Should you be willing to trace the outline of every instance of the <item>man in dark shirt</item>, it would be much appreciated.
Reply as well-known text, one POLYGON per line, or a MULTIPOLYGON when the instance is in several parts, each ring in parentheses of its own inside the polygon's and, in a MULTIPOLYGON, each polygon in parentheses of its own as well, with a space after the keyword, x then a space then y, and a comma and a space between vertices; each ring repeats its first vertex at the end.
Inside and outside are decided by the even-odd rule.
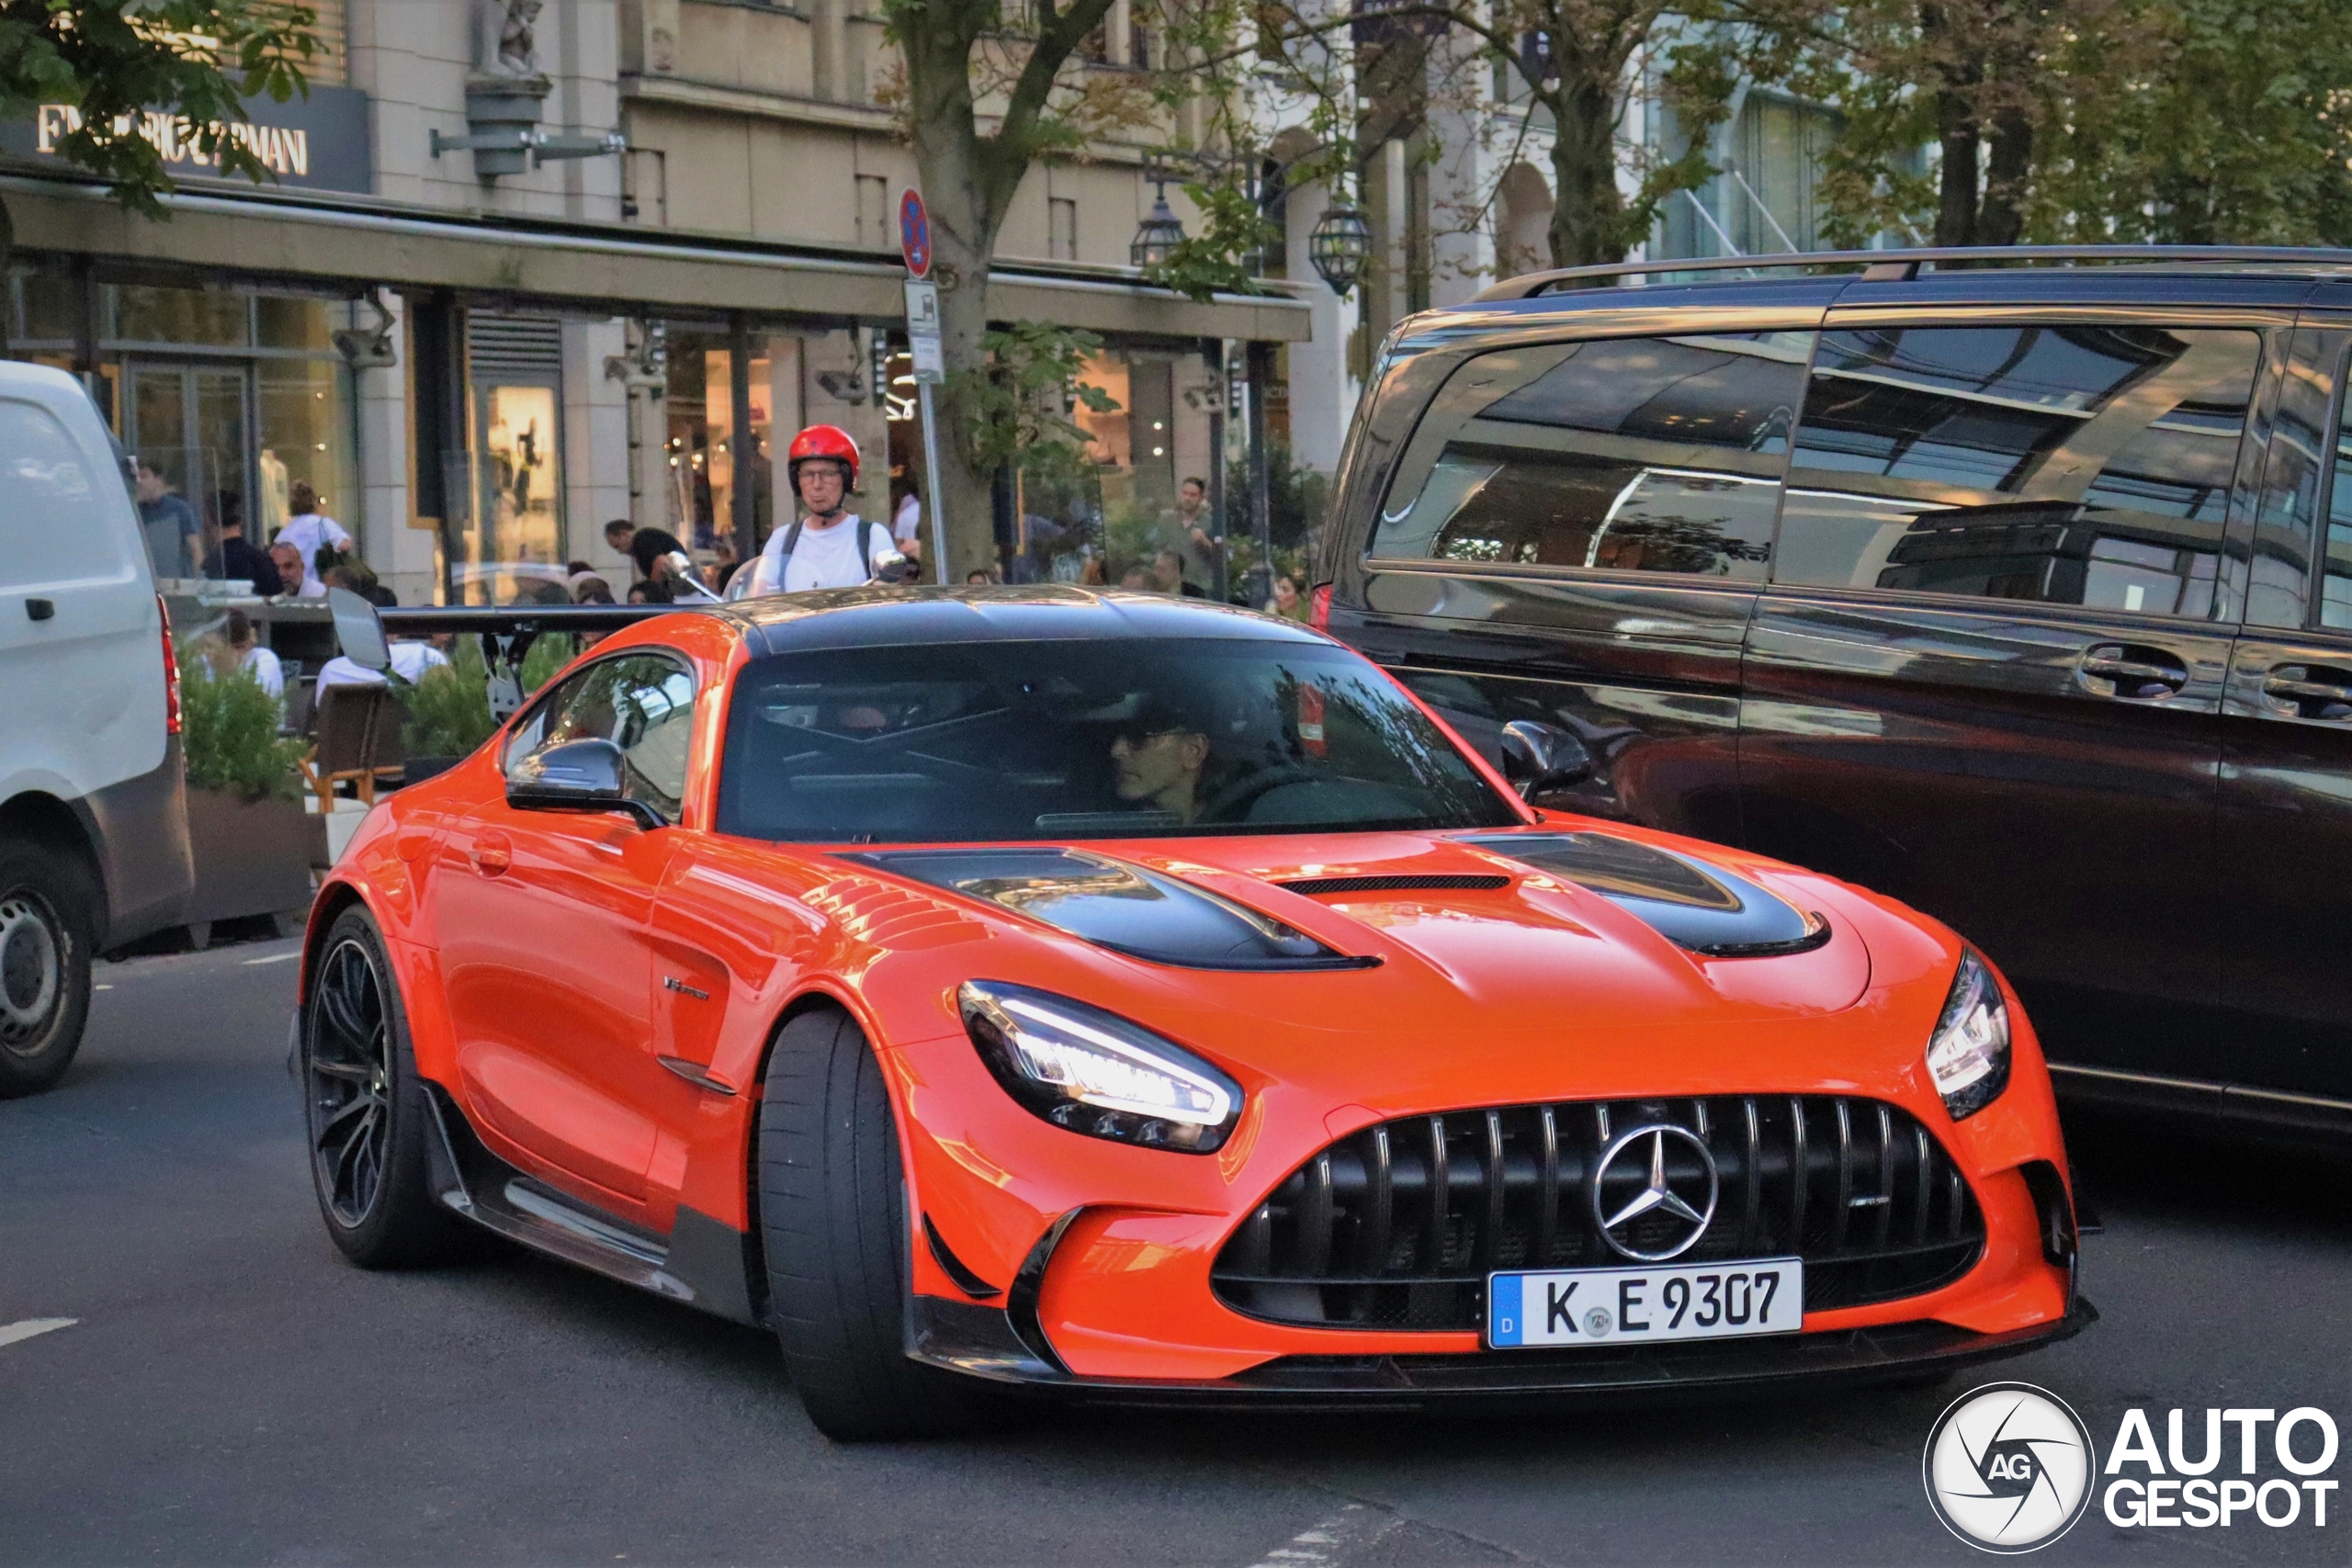
POLYGON ((254 593, 266 597, 285 592, 276 562, 269 555, 245 540, 242 504, 237 497, 224 492, 220 498, 221 544, 219 552, 206 561, 205 576, 220 581, 249 581, 254 593))
POLYGON ((663 581, 667 575, 667 567, 662 564, 664 557, 673 552, 683 552, 685 547, 674 535, 656 528, 637 528, 626 519, 616 519, 606 525, 605 531, 608 545, 616 550, 631 558, 639 578, 650 581, 663 581))

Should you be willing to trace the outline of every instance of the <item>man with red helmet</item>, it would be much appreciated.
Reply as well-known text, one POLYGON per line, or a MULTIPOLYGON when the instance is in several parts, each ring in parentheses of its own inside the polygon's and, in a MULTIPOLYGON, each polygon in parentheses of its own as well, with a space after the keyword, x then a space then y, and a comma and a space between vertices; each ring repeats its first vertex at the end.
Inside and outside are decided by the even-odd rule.
POLYGON ((879 578, 895 578, 901 565, 888 527, 867 521, 846 510, 847 494, 857 483, 859 454, 854 439, 838 426, 819 423, 800 431, 788 448, 787 475, 803 515, 771 536, 752 570, 750 594, 858 586, 879 578))

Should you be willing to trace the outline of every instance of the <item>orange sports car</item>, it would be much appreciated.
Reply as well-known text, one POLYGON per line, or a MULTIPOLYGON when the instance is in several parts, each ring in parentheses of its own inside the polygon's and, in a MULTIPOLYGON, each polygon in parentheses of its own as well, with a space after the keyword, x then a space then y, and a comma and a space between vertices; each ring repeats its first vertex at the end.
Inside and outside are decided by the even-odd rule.
POLYGON ((866 588, 669 613, 611 635, 541 690, 471 759, 377 806, 317 897, 295 1026, 319 1201, 334 1242, 368 1268, 431 1260, 469 1223, 725 1318, 773 1327, 811 1417, 843 1440, 935 1431, 1010 1389, 1113 1401, 1396 1405, 1923 1377, 2064 1337, 2095 1315, 2075 1292, 2075 1210, 2043 1059, 2013 994, 1993 968, 1942 926, 1855 887, 1732 850, 1532 806, 1584 769, 1572 736, 1523 724, 1503 733, 1498 770, 1373 664, 1304 626, 1170 599, 1072 590, 866 588))

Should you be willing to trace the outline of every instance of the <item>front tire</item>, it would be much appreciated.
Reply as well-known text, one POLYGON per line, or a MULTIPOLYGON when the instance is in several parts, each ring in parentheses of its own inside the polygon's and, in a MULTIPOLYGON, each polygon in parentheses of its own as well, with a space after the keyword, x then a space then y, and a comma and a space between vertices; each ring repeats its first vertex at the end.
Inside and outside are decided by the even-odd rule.
POLYGON ((446 1261, 461 1251, 463 1222, 432 1198, 426 1152, 432 1113, 413 1058, 403 1007, 380 932, 366 908, 355 906, 339 916, 327 933, 304 1007, 300 1062, 314 1188, 331 1237, 346 1257, 365 1269, 392 1269, 446 1261))
POLYGON ((879 1063, 856 1023, 842 1011, 828 1008, 797 1015, 780 1031, 765 1076, 760 1120, 759 1198, 770 1295, 786 1366, 814 1426, 837 1443, 933 1436, 967 1427, 981 1410, 980 1394, 955 1375, 908 1359, 903 1347, 910 1237, 899 1142, 879 1063))
POLYGON ((50 1088, 66 1072, 82 1041, 92 996, 90 964, 99 911, 98 890, 89 866, 79 856, 49 845, 21 840, 0 842, 0 1099, 28 1095, 50 1088))

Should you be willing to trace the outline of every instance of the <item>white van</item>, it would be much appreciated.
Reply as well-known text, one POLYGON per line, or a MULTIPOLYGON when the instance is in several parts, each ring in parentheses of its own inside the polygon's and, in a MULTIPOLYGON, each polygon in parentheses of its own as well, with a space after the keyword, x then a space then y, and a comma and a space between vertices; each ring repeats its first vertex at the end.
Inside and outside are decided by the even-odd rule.
POLYGON ((77 1050, 89 1007, 92 954, 184 920, 191 886, 175 662, 119 449, 80 382, 55 368, 0 361, 0 1098, 31 1093, 56 1082, 77 1050))

